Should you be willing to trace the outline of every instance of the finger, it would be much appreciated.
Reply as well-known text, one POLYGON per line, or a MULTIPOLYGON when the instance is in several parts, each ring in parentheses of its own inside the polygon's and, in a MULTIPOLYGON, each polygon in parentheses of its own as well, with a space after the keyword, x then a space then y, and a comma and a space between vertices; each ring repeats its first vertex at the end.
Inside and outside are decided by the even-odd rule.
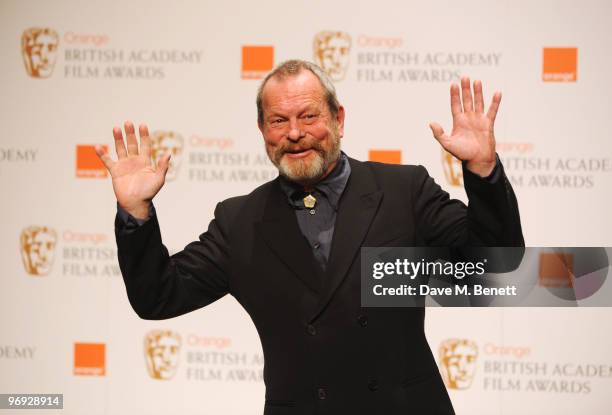
POLYGON ((473 111, 473 102, 471 90, 470 79, 467 77, 463 77, 461 80, 462 97, 463 107, 464 112, 469 112, 473 111))
POLYGON ((460 90, 458 85, 456 84, 452 84, 451 87, 450 91, 451 105, 451 112, 453 116, 453 117, 462 113, 462 108, 460 96, 460 90))
POLYGON ((482 82, 478 80, 476 80, 473 85, 474 89, 474 101, 475 111, 478 113, 483 113, 484 111, 484 102, 483 93, 482 82))
POLYGON ((140 154, 146 157, 147 163, 150 163, 151 159, 151 140, 149 134, 148 127, 144 124, 139 125, 140 145, 140 154))
POLYGON ((487 113, 487 117, 493 122, 494 122, 500 105, 501 99, 501 92, 495 92, 493 96, 492 101, 487 113))
POLYGON ((118 127, 114 127, 113 129, 113 133, 115 144, 116 153, 119 160, 127 157, 127 153, 124 142, 122 130, 118 127))
POLYGON ((429 124, 429 126, 432 131, 434 137, 444 148, 446 143, 448 141, 448 137, 444 132, 443 128, 438 124, 434 122, 433 122, 429 124))
POLYGON ((169 167, 169 163, 171 155, 170 153, 166 153, 158 160, 157 165, 157 172, 163 177, 165 177, 169 167))
POLYGON ((138 145, 136 136, 134 126, 130 121, 125 121, 124 128, 126 133, 127 143, 127 149, 128 155, 138 155, 138 145))
POLYGON ((109 172, 115 163, 111 158, 103 147, 99 145, 96 145, 95 148, 96 155, 99 157, 109 172))

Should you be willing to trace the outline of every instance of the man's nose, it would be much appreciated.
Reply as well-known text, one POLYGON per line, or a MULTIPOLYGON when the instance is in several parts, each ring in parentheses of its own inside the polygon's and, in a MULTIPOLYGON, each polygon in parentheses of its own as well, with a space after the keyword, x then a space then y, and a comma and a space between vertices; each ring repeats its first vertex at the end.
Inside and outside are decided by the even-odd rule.
POLYGON ((288 137, 289 140, 293 141, 297 141, 301 139, 305 135, 303 130, 300 125, 297 119, 295 119, 290 121, 288 137))

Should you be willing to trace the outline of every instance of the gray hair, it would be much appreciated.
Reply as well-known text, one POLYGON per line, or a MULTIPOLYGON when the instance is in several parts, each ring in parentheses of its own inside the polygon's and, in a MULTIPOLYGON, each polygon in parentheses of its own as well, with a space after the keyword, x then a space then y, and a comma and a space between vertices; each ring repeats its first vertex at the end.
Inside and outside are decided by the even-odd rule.
POLYGON ((294 59, 285 61, 276 66, 264 79, 259 87, 256 100, 258 119, 258 124, 263 125, 264 118, 262 97, 264 88, 268 80, 274 77, 280 80, 293 76, 296 76, 306 69, 316 76, 324 90, 324 97, 330 111, 332 118, 336 116, 339 110, 340 106, 333 83, 329 77, 322 68, 315 64, 307 61, 294 59))

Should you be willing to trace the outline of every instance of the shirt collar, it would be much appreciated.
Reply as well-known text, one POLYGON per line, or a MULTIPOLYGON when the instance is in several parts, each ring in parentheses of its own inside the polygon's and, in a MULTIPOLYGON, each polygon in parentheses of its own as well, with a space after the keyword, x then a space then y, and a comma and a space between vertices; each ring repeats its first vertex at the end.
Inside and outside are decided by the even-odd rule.
MULTIPOLYGON (((351 171, 347 156, 342 151, 338 162, 330 174, 322 180, 314 185, 314 192, 316 198, 318 194, 325 197, 333 208, 337 209, 338 203, 348 181, 351 171)), ((307 194, 301 185, 291 181, 280 175, 280 184, 281 188, 288 198, 289 203, 295 208, 304 209, 303 197, 307 194)))

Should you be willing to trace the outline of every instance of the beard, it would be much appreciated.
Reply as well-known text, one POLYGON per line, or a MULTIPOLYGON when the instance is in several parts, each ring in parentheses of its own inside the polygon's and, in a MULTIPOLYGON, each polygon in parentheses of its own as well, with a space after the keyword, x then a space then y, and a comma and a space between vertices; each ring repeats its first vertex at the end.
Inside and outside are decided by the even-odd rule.
POLYGON ((304 138, 298 143, 286 143, 274 149, 266 149, 269 157, 272 162, 278 169, 280 175, 291 181, 304 185, 311 185, 316 183, 323 178, 332 164, 337 161, 340 155, 340 139, 337 128, 332 128, 328 149, 321 142, 304 138), (307 150, 312 150, 311 154, 305 157, 296 159, 285 157, 285 154, 295 152, 304 151, 307 150))

